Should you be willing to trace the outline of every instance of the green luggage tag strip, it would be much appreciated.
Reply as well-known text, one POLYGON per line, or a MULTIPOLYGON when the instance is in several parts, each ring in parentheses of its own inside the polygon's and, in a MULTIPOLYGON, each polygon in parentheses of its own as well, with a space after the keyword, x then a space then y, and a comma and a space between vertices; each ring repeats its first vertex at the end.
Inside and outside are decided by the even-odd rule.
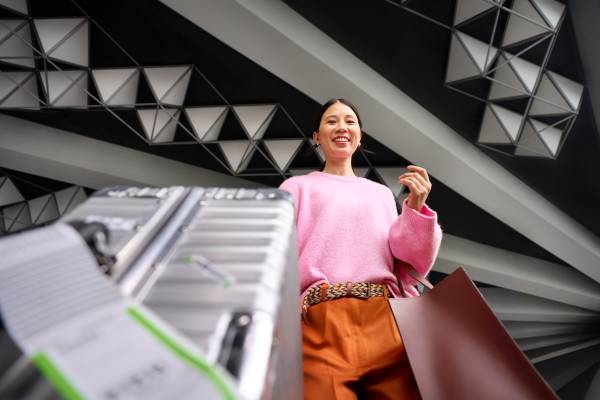
POLYGON ((48 380, 65 400, 82 400, 86 398, 80 394, 66 377, 65 377, 44 352, 38 352, 32 357, 32 361, 34 364, 48 380))
POLYGON ((197 357, 191 354, 162 331, 147 319, 137 310, 133 308, 128 308, 127 312, 131 316, 144 327, 156 338, 177 356, 185 362, 201 372, 205 376, 211 380, 222 394, 224 400, 235 400, 235 397, 229 386, 216 370, 204 361, 197 357))
MULTIPOLYGON (((224 400, 235 400, 236 398, 234 394, 225 380, 214 368, 204 361, 190 353, 151 322, 139 311, 129 306, 126 313, 129 315, 176 356, 192 367, 197 370, 211 381, 222 395, 224 400)), ((44 352, 38 352, 32 357, 32 361, 41 372, 48 380, 65 400, 84 400, 85 398, 56 366, 44 352)))

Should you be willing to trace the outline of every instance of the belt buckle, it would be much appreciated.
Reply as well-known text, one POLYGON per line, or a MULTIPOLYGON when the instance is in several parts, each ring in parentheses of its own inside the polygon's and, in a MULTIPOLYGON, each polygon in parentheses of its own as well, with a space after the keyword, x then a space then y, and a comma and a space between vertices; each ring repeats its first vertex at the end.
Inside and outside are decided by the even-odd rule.
POLYGON ((371 296, 371 285, 372 285, 369 281, 367 284, 367 293, 366 298, 370 298, 371 296))

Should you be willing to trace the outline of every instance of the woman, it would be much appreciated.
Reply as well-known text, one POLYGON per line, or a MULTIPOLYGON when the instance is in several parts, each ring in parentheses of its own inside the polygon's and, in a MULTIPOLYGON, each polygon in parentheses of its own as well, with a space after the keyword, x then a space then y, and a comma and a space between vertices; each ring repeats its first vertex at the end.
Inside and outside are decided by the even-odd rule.
POLYGON ((416 296, 415 282, 403 271, 394 270, 394 258, 410 263, 420 275, 427 275, 435 259, 441 240, 441 230, 437 222, 437 215, 425 203, 432 185, 424 168, 411 165, 398 181, 409 188, 410 193, 402 206, 402 212, 398 217, 393 193, 386 186, 355 176, 351 164, 352 156, 359 146, 362 136, 360 119, 356 108, 345 99, 332 99, 323 106, 313 136, 316 144, 322 148, 326 162, 322 171, 286 179, 279 188, 291 193, 295 201, 301 290, 305 399, 420 399, 419 394, 386 296, 400 297, 402 292, 409 296, 416 296))

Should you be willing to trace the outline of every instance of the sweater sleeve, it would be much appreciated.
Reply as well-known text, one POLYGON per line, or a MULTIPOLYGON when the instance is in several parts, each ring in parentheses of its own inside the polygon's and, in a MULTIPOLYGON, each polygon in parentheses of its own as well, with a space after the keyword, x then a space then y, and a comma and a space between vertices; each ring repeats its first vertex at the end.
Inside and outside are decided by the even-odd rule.
POLYGON ((430 270, 438 254, 442 236, 442 232, 437 220, 437 213, 426 205, 419 211, 409 208, 405 199, 402 206, 402 212, 396 219, 390 228, 388 238, 391 251, 395 258, 410 263, 421 276, 425 276, 430 270))

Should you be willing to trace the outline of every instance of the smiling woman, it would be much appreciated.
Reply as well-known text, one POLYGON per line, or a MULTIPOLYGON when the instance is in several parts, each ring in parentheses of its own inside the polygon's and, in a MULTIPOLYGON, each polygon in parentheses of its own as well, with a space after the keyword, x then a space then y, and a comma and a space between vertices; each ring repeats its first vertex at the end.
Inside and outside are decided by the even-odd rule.
POLYGON ((322 106, 313 135, 316 144, 322 148, 326 160, 324 170, 286 179, 279 188, 291 193, 295 201, 296 223, 300 270, 305 399, 350 399, 365 398, 420 399, 419 393, 398 331, 387 300, 389 296, 418 296, 414 283, 404 271, 395 268, 395 258, 411 264, 419 274, 427 274, 436 258, 441 239, 441 230, 437 222, 437 214, 424 203, 432 187, 425 169, 409 165, 409 171, 399 177, 399 182, 410 188, 410 194, 403 204, 402 213, 398 215, 393 194, 388 187, 364 178, 356 177, 352 169, 351 160, 362 139, 361 121, 356 107, 346 100, 333 98, 322 106))
POLYGON ((349 170, 352 171, 351 164, 351 158, 353 153, 359 148, 362 135, 361 128, 362 124, 357 109, 352 103, 344 99, 331 99, 322 106, 313 134, 313 138, 317 146, 321 146, 326 160, 326 164, 323 171, 339 175, 345 175, 349 170))

